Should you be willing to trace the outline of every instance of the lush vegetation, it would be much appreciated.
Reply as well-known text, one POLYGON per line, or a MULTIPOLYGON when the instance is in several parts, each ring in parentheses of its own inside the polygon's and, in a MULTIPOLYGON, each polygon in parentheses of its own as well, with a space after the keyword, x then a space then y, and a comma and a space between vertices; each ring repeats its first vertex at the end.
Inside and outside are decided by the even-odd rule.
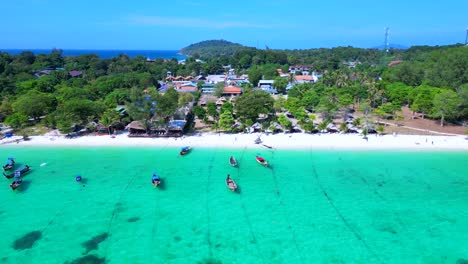
MULTIPOLYGON (((213 57, 204 57, 204 62, 198 61, 193 57, 188 58, 185 64, 180 64, 174 59, 149 62, 143 57, 130 58, 124 54, 111 59, 101 59, 95 55, 85 55, 74 57, 63 57, 60 50, 54 50, 49 54, 36 55, 27 51, 15 56, 0 52, 0 121, 19 129, 38 123, 49 128, 56 128, 66 133, 98 122, 107 127, 121 127, 133 120, 142 121, 148 130, 153 126, 164 126, 173 118, 181 118, 179 108, 197 100, 200 94, 180 94, 171 88, 163 94, 158 91, 168 71, 181 76, 221 73, 224 65, 231 64, 238 74, 248 73, 251 85, 244 85, 244 94, 233 104, 227 103, 221 107, 209 103, 205 109, 198 106, 193 109, 194 114, 206 123, 211 123, 217 129, 228 131, 234 127, 241 128, 256 123, 261 116, 263 128, 273 128, 277 122, 285 129, 293 129, 296 124, 290 123, 286 115, 276 115, 275 112, 285 112, 294 117, 303 129, 309 132, 324 130, 330 122, 339 117, 345 118, 350 111, 361 111, 365 118, 355 124, 362 127, 371 123, 367 116, 372 115, 382 119, 400 119, 401 106, 408 106, 423 118, 439 119, 441 123, 468 120, 468 48, 460 45, 437 47, 413 47, 407 50, 392 50, 384 57, 382 51, 347 47, 330 49, 298 50, 259 50, 251 48, 238 49, 230 53, 222 51, 225 55, 213 57), (294 84, 294 75, 279 77, 278 69, 288 73, 289 66, 299 63, 309 64, 312 70, 322 75, 316 84, 296 84, 287 92, 286 85, 290 82, 294 84), (289 94, 287 98, 281 96, 275 100, 265 92, 253 90, 253 86, 262 78, 275 80, 279 91, 289 94), (128 114, 117 113, 114 108, 119 105, 126 105, 128 114), (392 59, 402 61, 390 67, 386 66, 392 59), (69 72, 73 70, 82 73, 74 77, 69 72), (322 121, 319 125, 313 122, 320 117, 322 121), (350 67, 349 61, 355 62, 354 67, 350 67), (233 126, 237 122, 243 126, 233 126)), ((346 132, 347 127, 343 125, 341 129, 346 132)))
POLYGON ((195 56, 197 59, 199 56, 208 57, 212 57, 224 55, 227 56, 233 55, 237 51, 244 48, 242 45, 224 40, 208 40, 189 45, 181 50, 180 53, 186 55, 195 56))

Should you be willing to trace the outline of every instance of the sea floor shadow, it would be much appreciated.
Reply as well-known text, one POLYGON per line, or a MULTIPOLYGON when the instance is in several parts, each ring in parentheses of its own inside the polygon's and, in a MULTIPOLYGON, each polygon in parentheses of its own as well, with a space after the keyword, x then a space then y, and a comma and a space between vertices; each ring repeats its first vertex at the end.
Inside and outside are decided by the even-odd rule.
POLYGON ((161 190, 166 190, 166 179, 165 181, 162 177, 160 183, 157 188, 161 190))
POLYGON ((19 188, 17 189, 20 191, 24 191, 28 190, 31 183, 31 181, 27 180, 23 180, 19 188))

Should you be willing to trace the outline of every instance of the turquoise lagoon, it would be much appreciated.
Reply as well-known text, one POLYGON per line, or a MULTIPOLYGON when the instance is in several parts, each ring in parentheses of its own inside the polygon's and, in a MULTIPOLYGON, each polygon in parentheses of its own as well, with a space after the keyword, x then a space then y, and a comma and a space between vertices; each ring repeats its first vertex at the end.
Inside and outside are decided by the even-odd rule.
POLYGON ((8 156, 15 157, 20 166, 28 164, 33 170, 24 179, 24 184, 15 192, 8 187, 10 181, 3 177, 0 192, 0 263, 278 263, 464 263, 468 258, 468 152, 343 151, 307 150, 271 150, 196 148, 186 156, 180 157, 176 148, 87 147, 75 148, 6 146, 0 148, 0 161, 5 162, 8 156), (240 191, 234 194, 226 188, 224 181, 227 173, 239 184, 240 191), (163 187, 156 190, 151 184, 151 175, 154 170, 163 178, 163 187), (264 168, 255 161, 255 154, 262 154, 270 163, 272 168, 264 168), (228 159, 231 154, 238 158, 239 168, 230 168, 228 159), (81 184, 74 181, 78 173, 85 179, 81 184))

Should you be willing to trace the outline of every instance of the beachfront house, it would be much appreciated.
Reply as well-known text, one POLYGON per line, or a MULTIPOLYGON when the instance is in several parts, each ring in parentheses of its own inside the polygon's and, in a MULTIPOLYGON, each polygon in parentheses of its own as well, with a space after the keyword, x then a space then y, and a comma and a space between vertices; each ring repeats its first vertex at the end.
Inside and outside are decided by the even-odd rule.
POLYGON ((140 121, 132 121, 132 122, 128 124, 125 128, 128 129, 129 132, 128 137, 138 137, 147 136, 145 127, 144 126, 140 121))

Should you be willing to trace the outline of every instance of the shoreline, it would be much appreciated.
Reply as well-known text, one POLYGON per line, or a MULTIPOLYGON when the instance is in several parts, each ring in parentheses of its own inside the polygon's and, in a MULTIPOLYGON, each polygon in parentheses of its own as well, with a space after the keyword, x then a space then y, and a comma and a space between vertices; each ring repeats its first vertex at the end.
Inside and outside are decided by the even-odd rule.
POLYGON ((128 132, 112 137, 108 135, 96 136, 83 136, 69 139, 58 135, 31 136, 29 141, 23 141, 20 136, 0 140, 0 145, 11 146, 42 146, 46 147, 65 146, 77 147, 81 146, 110 147, 172 147, 176 148, 185 146, 209 148, 221 147, 226 148, 239 148, 273 150, 280 149, 300 150, 304 149, 341 150, 449 150, 468 151, 468 141, 466 136, 436 136, 414 135, 370 135, 366 141, 361 135, 355 134, 307 134, 303 133, 266 135, 261 133, 243 134, 206 133, 175 138, 127 138, 128 132), (259 145, 254 142, 260 135, 262 141, 259 145))

